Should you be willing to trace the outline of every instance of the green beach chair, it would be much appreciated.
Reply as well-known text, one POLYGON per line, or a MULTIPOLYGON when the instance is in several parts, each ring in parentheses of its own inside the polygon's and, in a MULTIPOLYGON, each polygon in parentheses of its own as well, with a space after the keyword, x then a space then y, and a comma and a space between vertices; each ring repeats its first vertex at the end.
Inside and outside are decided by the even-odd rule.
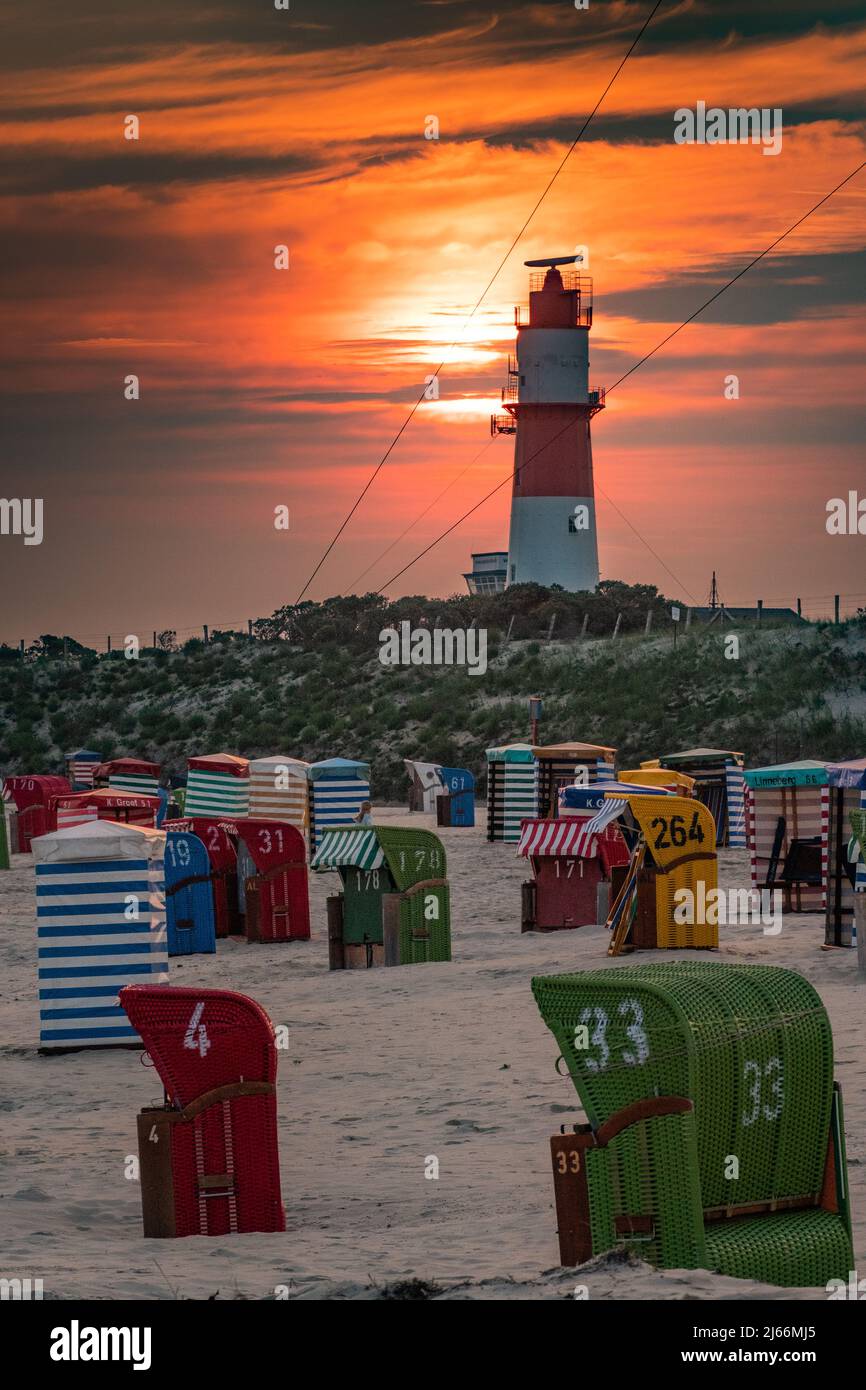
POLYGON ((811 985, 797 973, 774 967, 697 961, 653 964, 533 979, 533 994, 572 1077, 588 1122, 551 1138, 561 1261, 570 1266, 617 1247, 634 1247, 649 1263, 662 1268, 700 1268, 786 1287, 824 1285, 832 1278, 846 1278, 853 1265, 841 1093, 833 1078, 832 1034, 825 1008, 811 985))
POLYGON ((340 874, 344 891, 327 899, 330 969, 363 968, 447 961, 451 959, 450 900, 445 849, 437 836, 426 830, 369 825, 327 828, 310 864, 313 870, 336 869, 340 874))

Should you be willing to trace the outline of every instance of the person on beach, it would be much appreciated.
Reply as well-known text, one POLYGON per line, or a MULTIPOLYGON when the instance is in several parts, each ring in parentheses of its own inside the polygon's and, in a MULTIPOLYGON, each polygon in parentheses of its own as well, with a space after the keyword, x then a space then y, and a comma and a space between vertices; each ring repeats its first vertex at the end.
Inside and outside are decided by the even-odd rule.
POLYGON ((368 825, 372 824, 371 801, 364 801, 361 805, 358 813, 353 819, 355 824, 364 825, 368 825))

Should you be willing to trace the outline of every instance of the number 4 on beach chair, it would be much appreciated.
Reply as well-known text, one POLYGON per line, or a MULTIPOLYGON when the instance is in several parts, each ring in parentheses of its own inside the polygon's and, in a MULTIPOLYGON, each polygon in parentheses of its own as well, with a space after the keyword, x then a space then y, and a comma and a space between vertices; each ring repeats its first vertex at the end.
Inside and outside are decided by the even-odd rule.
POLYGON ((286 1225, 281 1201, 276 1119, 276 1050, 272 1024, 260 1006, 245 996, 228 991, 171 987, 128 986, 120 991, 120 1002, 143 1041, 165 1088, 165 1106, 145 1108, 137 1115, 144 1237, 160 1237, 282 1231, 286 1225))

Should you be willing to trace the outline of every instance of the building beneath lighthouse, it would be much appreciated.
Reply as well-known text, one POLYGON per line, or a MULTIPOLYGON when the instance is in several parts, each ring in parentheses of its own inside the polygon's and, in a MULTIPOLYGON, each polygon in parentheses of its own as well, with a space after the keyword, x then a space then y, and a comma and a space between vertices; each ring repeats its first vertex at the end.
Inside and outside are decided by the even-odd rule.
POLYGON ((528 312, 521 306, 514 311, 517 328, 516 356, 509 358, 509 382, 501 394, 505 413, 492 417, 492 432, 515 433, 515 459, 510 524, 507 584, 530 582, 577 591, 596 589, 599 577, 590 423, 592 416, 604 407, 604 390, 589 389, 589 333, 592 321, 592 280, 575 269, 574 255, 525 262, 531 268, 528 312))

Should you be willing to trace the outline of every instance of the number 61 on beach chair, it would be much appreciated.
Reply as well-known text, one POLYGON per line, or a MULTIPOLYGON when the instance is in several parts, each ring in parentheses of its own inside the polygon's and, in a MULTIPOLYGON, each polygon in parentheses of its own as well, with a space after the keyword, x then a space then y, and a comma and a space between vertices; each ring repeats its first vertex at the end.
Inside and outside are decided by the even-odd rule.
POLYGON ((834 1081, 832 1035, 826 1011, 811 984, 794 972, 773 967, 688 960, 534 979, 531 987, 543 1018, 555 1037, 588 1120, 550 1139, 561 1263, 571 1267, 612 1249, 628 1247, 659 1268, 699 1268, 785 1287, 815 1287, 848 1275, 853 1263, 841 1093, 834 1081))

